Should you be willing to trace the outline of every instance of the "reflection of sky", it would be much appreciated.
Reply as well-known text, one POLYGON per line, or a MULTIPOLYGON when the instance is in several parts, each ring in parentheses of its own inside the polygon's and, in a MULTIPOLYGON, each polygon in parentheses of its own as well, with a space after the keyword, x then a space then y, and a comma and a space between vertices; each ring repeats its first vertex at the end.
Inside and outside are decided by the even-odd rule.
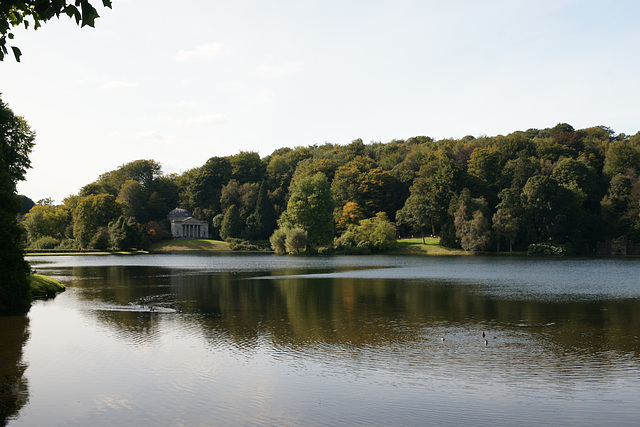
POLYGON ((30 402, 19 419, 8 425, 131 425, 150 422, 161 425, 421 425, 449 425, 474 426, 554 424, 605 425, 615 419, 624 424, 636 420, 640 413, 635 402, 640 388, 638 362, 616 352, 582 353, 541 340, 537 332, 492 325, 489 346, 483 346, 478 325, 443 322, 418 328, 416 339, 383 341, 357 346, 344 342, 310 342, 283 343, 266 331, 260 331, 257 340, 245 348, 217 329, 217 320, 204 321, 185 314, 155 317, 153 328, 127 331, 126 336, 117 331, 117 324, 95 325, 94 312, 79 310, 74 301, 78 294, 72 289, 51 303, 37 303, 30 314, 32 336, 24 352, 29 364, 30 402), (132 339, 131 334, 150 334, 154 339, 132 339))
MULTIPOLYGON (((640 298, 640 282, 637 275, 640 270, 640 260, 607 258, 560 259, 488 257, 427 257, 371 256, 302 257, 246 254, 200 255, 161 254, 160 255, 122 256, 117 258, 117 265, 134 266, 159 266, 175 269, 192 270, 194 274, 223 272, 254 273, 260 278, 342 278, 365 279, 427 279, 483 285, 482 291, 487 294, 506 297, 573 298, 640 298), (312 270, 319 271, 312 274, 297 275, 291 270, 312 270), (279 269, 284 275, 278 274, 279 269)), ((114 265, 114 257, 102 256, 44 256, 29 258, 32 267, 99 266, 114 265)))
POLYGON ((635 325, 612 312, 634 309, 634 305, 611 302, 611 313, 598 321, 582 318, 589 303, 541 304, 479 297, 474 292, 495 293, 501 296, 550 294, 580 296, 600 291, 613 298, 639 293, 633 275, 637 269, 637 260, 534 260, 527 258, 318 257, 156 255, 136 257, 65 257, 35 260, 45 273, 82 274, 77 283, 52 301, 37 301, 29 314, 31 336, 24 350, 31 402, 12 425, 130 425, 149 423, 164 425, 425 425, 583 425, 630 424, 639 418, 640 369, 635 325), (194 300, 194 306, 184 312, 150 313, 139 308, 169 298, 167 282, 179 278, 171 304, 194 300), (548 323, 545 309, 571 308, 574 316, 550 316, 555 323, 548 323), (113 265, 115 260, 127 266, 155 266, 159 268, 68 268, 72 266, 113 265), (171 280, 143 277, 145 272, 171 274, 171 280), (248 281, 249 277, 280 278, 276 281, 248 281), (486 347, 480 333, 488 332, 486 347), (337 280, 315 281, 321 276, 337 280), (620 329, 608 326, 618 320, 620 329), (217 316, 209 315, 210 304, 217 316))
POLYGON ((640 298, 640 281, 637 276, 640 269, 640 260, 591 259, 587 260, 544 260, 483 258, 472 260, 466 257, 464 259, 452 258, 430 258, 419 263, 412 259, 400 266, 390 264, 387 268, 373 268, 334 272, 286 276, 266 276, 262 278, 329 278, 415 280, 426 279, 447 282, 481 285, 483 293, 504 297, 525 297, 530 296, 556 298, 561 297, 569 299, 590 297, 599 298, 640 298))

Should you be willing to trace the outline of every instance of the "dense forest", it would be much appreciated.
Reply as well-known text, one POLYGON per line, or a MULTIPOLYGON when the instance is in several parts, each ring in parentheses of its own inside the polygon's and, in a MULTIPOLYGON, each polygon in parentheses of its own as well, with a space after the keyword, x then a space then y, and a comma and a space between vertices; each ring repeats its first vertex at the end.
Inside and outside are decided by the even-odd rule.
POLYGON ((228 157, 212 157, 203 165, 180 174, 164 174, 160 164, 152 160, 137 160, 105 173, 57 206, 44 199, 35 204, 25 197, 22 224, 26 231, 27 246, 32 249, 63 248, 141 248, 156 240, 171 238, 166 215, 177 206, 190 210, 195 218, 210 222, 210 238, 241 239, 251 243, 269 241, 277 250, 294 251, 308 246, 325 250, 346 249, 374 252, 390 248, 397 237, 439 235, 442 245, 476 252, 523 250, 566 253, 633 253, 640 242, 640 132, 630 137, 602 126, 577 130, 564 122, 552 128, 518 131, 505 135, 436 140, 423 136, 383 143, 357 140, 345 145, 330 144, 282 148, 263 158, 256 152, 242 152, 228 157))

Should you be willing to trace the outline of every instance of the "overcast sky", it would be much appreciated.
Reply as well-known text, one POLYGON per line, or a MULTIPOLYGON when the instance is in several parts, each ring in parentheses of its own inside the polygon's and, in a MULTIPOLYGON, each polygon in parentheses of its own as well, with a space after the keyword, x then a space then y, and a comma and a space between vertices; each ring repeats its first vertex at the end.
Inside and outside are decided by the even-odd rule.
POLYGON ((384 142, 419 135, 441 138, 505 134, 518 130, 550 127, 565 121, 577 129, 604 124, 618 133, 634 134, 640 130, 640 4, 639 0, 594 1, 564 0, 365 0, 241 0, 227 1, 113 0, 113 10, 100 7, 96 28, 79 28, 68 18, 52 21, 35 31, 16 30, 14 42, 23 52, 21 64, 9 57, 0 63, 0 93, 14 113, 24 116, 37 133, 36 146, 31 157, 33 166, 18 191, 36 201, 50 196, 58 203, 104 173, 136 159, 154 159, 162 164, 164 173, 176 173, 200 166, 209 158, 256 150, 264 157, 278 148, 330 143, 346 144, 355 139, 384 142))

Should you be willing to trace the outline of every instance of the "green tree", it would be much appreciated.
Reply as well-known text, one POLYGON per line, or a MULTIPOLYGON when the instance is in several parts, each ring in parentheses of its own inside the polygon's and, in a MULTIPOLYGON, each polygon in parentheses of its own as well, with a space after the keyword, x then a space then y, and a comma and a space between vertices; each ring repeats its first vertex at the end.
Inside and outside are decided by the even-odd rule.
POLYGON ((128 217, 132 217, 145 224, 149 219, 147 213, 147 204, 149 200, 149 191, 138 180, 130 179, 123 183, 118 194, 116 201, 121 204, 125 215, 128 217))
POLYGON ((25 120, 18 116, 0 99, 0 253, 0 315, 21 314, 25 313, 29 310, 30 304, 29 285, 28 280, 29 268, 28 264, 24 259, 24 255, 21 245, 22 231, 17 221, 17 217, 21 210, 22 201, 16 194, 16 182, 24 179, 26 171, 30 166, 29 155, 34 144, 35 135, 25 120))
MULTIPOLYGON (((62 14, 74 19, 82 28, 87 25, 93 27, 95 19, 99 17, 96 8, 87 0, 76 0, 72 2, 63 0, 3 0, 0 4, 0 62, 8 54, 7 39, 14 39, 12 28, 18 26, 23 26, 28 29, 31 24, 36 29, 54 17, 59 18, 62 14)), ((11 46, 15 58, 19 63, 21 54, 20 48, 11 46)), ((111 9, 111 0, 102 0, 102 5, 111 9)))
POLYGON ((273 190, 280 189, 287 190, 293 177, 299 162, 312 156, 312 151, 310 147, 296 147, 295 149, 287 148, 282 148, 275 151, 264 161, 267 163, 266 171, 269 187, 273 190))
POLYGON ((396 215, 398 222, 409 226, 415 231, 421 233, 424 242, 424 232, 431 227, 431 234, 435 235, 447 220, 448 209, 455 190, 456 183, 459 179, 458 171, 451 161, 443 158, 435 159, 420 170, 419 175, 415 178, 410 190, 410 195, 406 200, 404 206, 396 215))
POLYGON ((290 253, 298 253, 305 250, 307 245, 308 239, 308 235, 306 231, 300 228, 294 228, 287 230, 286 236, 284 244, 285 246, 285 250, 290 253))
POLYGON ((0 153, 5 169, 8 173, 10 178, 14 183, 25 179, 26 170, 31 167, 29 156, 34 145, 35 133, 30 128, 27 122, 21 116, 16 116, 10 108, 0 99, 0 153))
POLYGON ((339 206, 343 206, 348 202, 357 202, 360 206, 364 208, 362 204, 365 198, 362 193, 360 187, 363 182, 365 174, 373 168, 374 162, 369 158, 359 156, 341 166, 337 169, 331 187, 335 202, 339 206))
POLYGON ((421 233, 423 244, 426 244, 424 231, 430 227, 432 235, 435 234, 435 226, 437 221, 437 217, 434 213, 427 194, 420 191, 418 185, 423 186, 418 182, 414 182, 411 194, 406 200, 403 208, 396 213, 396 218, 399 224, 409 226, 412 231, 421 233))
POLYGON ((57 239, 61 239, 65 237, 65 228, 70 225, 71 215, 67 208, 63 206, 39 205, 35 205, 24 217, 22 224, 26 231, 28 242, 33 242, 40 238, 48 236, 53 237, 57 239))
POLYGON ((494 214, 492 219, 493 224, 493 228, 496 234, 497 251, 500 252, 500 244, 503 239, 509 241, 509 248, 511 253, 521 228, 522 206, 519 189, 505 188, 498 194, 501 201, 497 206, 497 210, 494 214))
POLYGON ((308 176, 312 176, 318 173, 323 173, 331 183, 333 181, 337 168, 343 163, 343 159, 339 159, 333 156, 328 157, 315 157, 302 160, 298 163, 292 180, 308 176))
POLYGON ((378 212, 385 212, 388 217, 393 217, 396 211, 402 207, 403 203, 402 197, 403 193, 400 183, 389 172, 384 170, 380 167, 376 167, 363 174, 362 179, 358 187, 359 198, 357 199, 360 205, 364 207, 365 211, 365 215, 370 216, 378 212))
POLYGON ((496 182, 503 165, 501 161, 502 154, 497 147, 493 147, 479 148, 474 150, 468 163, 468 172, 485 181, 491 185, 496 182))
POLYGON ((110 194, 117 194, 123 185, 130 180, 134 180, 138 182, 144 187, 150 190, 153 185, 154 181, 162 175, 161 165, 153 160, 138 160, 121 165, 117 170, 107 172, 99 176, 97 183, 108 189, 110 194))
POLYGON ((285 244, 288 230, 285 228, 279 228, 273 232, 273 233, 270 237, 270 241, 272 249, 278 254, 282 254, 286 253, 286 248, 285 244))
POLYGON ((30 211, 33 206, 35 206, 36 203, 28 197, 23 195, 19 195, 18 197, 20 197, 22 201, 22 208, 20 214, 20 215, 24 215, 30 211))
POLYGON ((263 180, 265 175, 266 167, 257 152, 241 152, 228 158, 231 166, 231 177, 240 183, 259 182, 263 180))
POLYGON ((102 228, 106 228, 110 222, 116 220, 122 213, 122 209, 121 205, 117 203, 114 196, 107 194, 91 195, 80 199, 72 212, 74 227, 74 235, 76 239, 76 243, 82 248, 87 247, 98 231, 102 228))
POLYGON ((638 196, 633 196, 633 188, 640 186, 640 180, 636 180, 635 185, 632 178, 623 174, 617 174, 611 179, 608 191, 601 201, 601 213, 604 229, 604 234, 606 238, 616 238, 625 235, 629 235, 632 231, 633 225, 637 223, 638 196))
POLYGON ((224 218, 224 214, 216 214, 212 219, 212 228, 210 229, 210 233, 213 239, 221 238, 220 234, 222 226, 222 222, 224 218))
POLYGON ((455 209, 454 216, 454 223, 456 231, 456 235, 459 240, 462 249, 469 251, 483 251, 487 249, 491 239, 490 226, 487 217, 488 207, 485 198, 471 198, 470 194, 468 189, 464 189, 456 200, 452 201, 452 204, 455 209))
POLYGON ((92 237, 87 246, 90 249, 105 251, 110 248, 111 241, 109 232, 108 227, 99 227, 92 237))
POLYGON ((29 309, 30 305, 29 284, 27 276, 30 268, 24 258, 20 243, 21 237, 21 230, 15 218, 20 210, 20 200, 15 194, 15 186, 5 166, 0 153, 0 211, 0 261, 0 315, 20 315, 26 313, 29 309))
POLYGON ((508 188, 516 188, 520 190, 524 187, 528 179, 540 173, 540 164, 539 159, 529 155, 527 152, 523 152, 515 159, 509 160, 502 169, 499 181, 501 189, 508 188))
POLYGON ((545 242, 550 241, 556 243, 563 244, 574 239, 576 231, 579 205, 574 193, 570 190, 558 184, 556 180, 548 176, 538 175, 529 179, 522 192, 524 214, 527 218, 528 231, 530 243, 545 242))
POLYGON ((632 171, 636 173, 640 172, 640 151, 637 146, 625 141, 619 141, 611 144, 606 152, 603 171, 604 175, 613 176, 617 174, 623 174, 632 171))
POLYGON ((389 250, 395 247, 397 243, 395 226, 389 220, 384 212, 379 212, 375 217, 362 220, 359 224, 349 226, 348 230, 341 236, 339 241, 342 245, 361 248, 375 253, 389 250))
POLYGON ((294 180, 291 186, 290 196, 287 207, 280 220, 282 226, 290 228, 298 227, 308 232, 309 244, 318 245, 326 244, 332 241, 334 236, 334 229, 333 214, 334 204, 328 179, 323 173, 318 173, 312 176, 307 176, 294 180))
POLYGON ((274 206, 268 194, 266 182, 262 181, 259 190, 254 213, 257 229, 257 239, 267 239, 274 231, 277 225, 277 218, 274 206))
POLYGON ((565 158, 556 163, 551 175, 559 184, 573 191, 586 207, 594 209, 603 196, 601 189, 600 179, 592 168, 583 162, 572 158, 565 158))
POLYGON ((171 178, 162 177, 154 182, 153 189, 150 194, 146 204, 146 210, 147 218, 153 221, 161 221, 166 218, 167 213, 177 206, 179 202, 178 195, 178 188, 171 178))
POLYGON ((114 250, 125 250, 134 248, 139 249, 143 247, 142 235, 142 231, 135 218, 122 215, 115 221, 109 222, 108 230, 110 242, 114 250))
POLYGON ((244 229, 244 222, 241 218, 239 208, 235 205, 231 205, 227 210, 224 215, 221 225, 220 231, 220 235, 223 239, 232 238, 238 238, 242 236, 244 229))
POLYGON ((193 172, 186 191, 189 204, 192 209, 196 207, 207 208, 220 212, 220 198, 223 185, 227 184, 231 176, 232 169, 231 164, 227 158, 223 157, 212 157, 200 168, 193 172))
POLYGON ((241 217, 245 220, 249 215, 255 211, 260 185, 257 183, 241 183, 235 179, 231 179, 227 184, 221 188, 220 206, 223 213, 232 205, 236 205, 240 210, 241 217))

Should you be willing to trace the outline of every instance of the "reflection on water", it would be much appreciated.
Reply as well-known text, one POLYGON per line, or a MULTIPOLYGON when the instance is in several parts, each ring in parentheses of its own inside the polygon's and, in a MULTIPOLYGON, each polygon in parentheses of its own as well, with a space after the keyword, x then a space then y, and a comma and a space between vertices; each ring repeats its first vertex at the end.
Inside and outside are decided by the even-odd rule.
POLYGON ((22 359, 22 349, 28 338, 29 334, 28 330, 29 318, 22 316, 14 316, 4 317, 0 316, 0 424, 9 417, 17 415, 19 411, 28 400, 28 385, 24 373, 26 367, 22 359))
MULTIPOLYGON (((640 285, 634 280, 640 265, 637 260, 591 260, 533 261, 528 259, 373 257, 304 258, 261 256, 171 256, 38 258, 38 270, 65 280, 70 289, 53 301, 36 303, 29 316, 31 336, 22 356, 7 365, 28 364, 29 404, 9 420, 10 425, 62 424, 67 425, 123 425, 154 422, 164 425, 334 425, 338 424, 393 425, 594 425, 635 422, 640 416, 640 285)), ((21 350, 26 337, 12 345, 21 350)))

